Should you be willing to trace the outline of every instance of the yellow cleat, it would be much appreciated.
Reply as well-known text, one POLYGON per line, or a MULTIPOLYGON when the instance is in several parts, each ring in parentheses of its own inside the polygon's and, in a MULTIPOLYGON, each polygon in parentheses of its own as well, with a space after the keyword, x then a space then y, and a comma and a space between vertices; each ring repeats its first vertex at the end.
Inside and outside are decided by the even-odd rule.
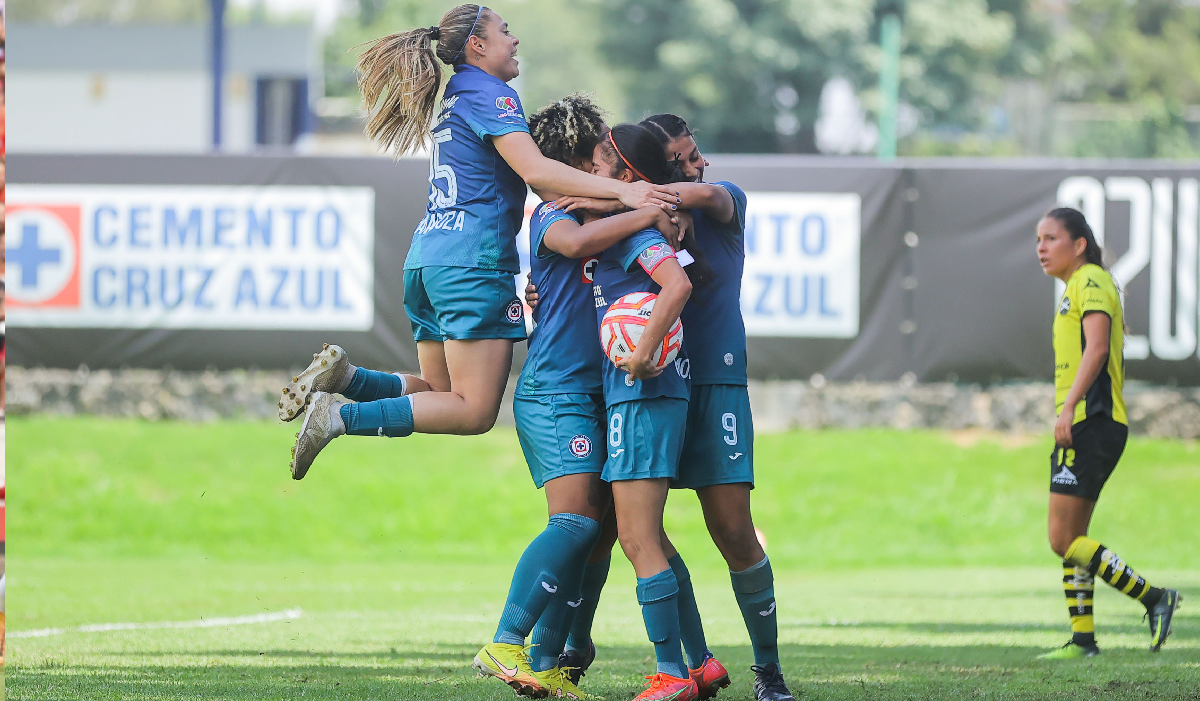
POLYGON ((1067 660, 1080 659, 1094 657, 1100 654, 1100 650, 1095 646, 1087 647, 1069 642, 1059 648, 1038 656, 1038 659, 1057 660, 1067 660))
POLYGON ((593 698, 581 690, 571 681, 568 669, 556 666, 547 670, 533 673, 547 690, 549 698, 580 699, 588 699, 593 698))
POLYGON ((489 676, 497 678, 509 685, 518 695, 538 699, 547 697, 549 691, 532 669, 528 652, 530 648, 519 645, 493 642, 484 646, 474 658, 473 665, 479 676, 489 676))

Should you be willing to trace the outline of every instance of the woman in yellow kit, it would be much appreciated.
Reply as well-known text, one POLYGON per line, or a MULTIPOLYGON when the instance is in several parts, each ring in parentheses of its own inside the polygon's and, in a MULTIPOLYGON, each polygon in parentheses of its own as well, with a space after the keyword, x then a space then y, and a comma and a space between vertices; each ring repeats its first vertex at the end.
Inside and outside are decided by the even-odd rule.
POLYGON ((1075 659, 1099 655, 1094 636, 1093 595, 1095 576, 1145 606, 1150 625, 1152 652, 1158 652, 1170 633, 1172 617, 1182 598, 1176 590, 1154 587, 1112 551, 1087 535, 1092 513, 1103 486, 1123 453, 1128 433, 1126 410, 1122 393, 1124 378, 1124 327, 1120 295, 1110 273, 1103 267, 1100 247, 1082 213, 1069 207, 1051 210, 1037 225, 1037 255, 1044 272, 1067 283, 1053 323, 1057 420, 1054 429, 1055 447, 1052 453, 1049 510, 1049 539, 1052 550, 1063 559, 1064 585, 1074 637, 1061 648, 1040 656, 1046 659, 1075 659))

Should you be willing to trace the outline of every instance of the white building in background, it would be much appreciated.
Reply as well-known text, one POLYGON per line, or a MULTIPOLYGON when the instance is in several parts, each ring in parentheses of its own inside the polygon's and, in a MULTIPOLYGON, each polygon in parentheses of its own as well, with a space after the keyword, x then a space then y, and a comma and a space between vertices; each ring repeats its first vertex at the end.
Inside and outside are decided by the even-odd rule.
MULTIPOLYGON (((9 25, 7 35, 7 149, 18 152, 52 152, 194 153, 212 151, 212 98, 208 30, 204 25, 9 25)), ((263 148, 290 148, 310 132, 313 121, 310 101, 320 85, 320 48, 308 25, 235 25, 227 28, 222 118, 222 152, 246 153, 263 148)))

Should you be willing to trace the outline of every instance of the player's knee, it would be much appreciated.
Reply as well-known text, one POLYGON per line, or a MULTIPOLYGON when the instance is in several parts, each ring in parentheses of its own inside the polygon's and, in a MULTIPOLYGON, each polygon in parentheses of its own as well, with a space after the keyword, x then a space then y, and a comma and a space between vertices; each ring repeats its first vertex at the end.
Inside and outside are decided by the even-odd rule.
POLYGON ((462 430, 465 435, 476 435, 486 433, 492 429, 496 423, 497 417, 498 409, 489 411, 489 407, 469 406, 468 410, 463 418, 462 430))
POLYGON ((1074 536, 1051 532, 1049 538, 1049 543, 1053 552, 1061 558, 1064 557, 1074 539, 1074 536))

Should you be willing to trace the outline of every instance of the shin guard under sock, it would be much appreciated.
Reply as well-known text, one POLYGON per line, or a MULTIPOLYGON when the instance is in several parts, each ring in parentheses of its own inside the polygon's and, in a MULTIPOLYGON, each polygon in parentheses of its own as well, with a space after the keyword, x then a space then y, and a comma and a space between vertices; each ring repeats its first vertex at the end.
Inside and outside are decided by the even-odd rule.
POLYGON ((573 563, 577 563, 581 554, 589 551, 599 533, 600 525, 594 520, 580 515, 563 513, 551 516, 546 528, 528 546, 516 566, 505 607, 493 641, 498 643, 523 644, 553 596, 559 593, 561 579, 566 579, 565 572, 573 563))
POLYGON ((574 612, 565 647, 585 654, 589 652, 591 644, 591 631, 600 596, 608 576, 611 564, 611 556, 599 561, 586 563, 583 569, 583 577, 580 594, 581 602, 574 612))
POLYGON ((347 398, 357 402, 367 402, 391 398, 397 398, 406 395, 406 379, 398 373, 389 373, 361 368, 355 368, 348 386, 340 393, 347 398))
POLYGON ((762 561, 741 572, 730 572, 732 586, 750 638, 756 665, 779 664, 777 640, 778 636, 776 608, 773 587, 773 572, 768 558, 764 557, 762 561))
POLYGON ((1085 536, 1079 536, 1072 543, 1065 554, 1064 561, 1085 569, 1089 574, 1097 576, 1114 588, 1126 595, 1142 603, 1148 609, 1152 608, 1162 596, 1163 590, 1149 585, 1146 580, 1112 551, 1098 542, 1085 536))
POLYGON ((687 679, 689 675, 683 655, 680 642, 678 605, 676 600, 679 590, 673 571, 669 568, 647 578, 638 578, 636 590, 648 636, 654 645, 658 671, 677 678, 687 679))
POLYGON ((704 663, 705 656, 710 652, 707 647, 702 624, 689 572, 682 557, 678 553, 667 560, 677 580, 679 592, 677 598, 680 626, 680 636, 687 658, 688 668, 698 670, 704 663))
POLYGON ((362 435, 396 437, 410 436, 414 429, 412 401, 410 396, 396 398, 344 404, 339 410, 348 435, 362 435))

